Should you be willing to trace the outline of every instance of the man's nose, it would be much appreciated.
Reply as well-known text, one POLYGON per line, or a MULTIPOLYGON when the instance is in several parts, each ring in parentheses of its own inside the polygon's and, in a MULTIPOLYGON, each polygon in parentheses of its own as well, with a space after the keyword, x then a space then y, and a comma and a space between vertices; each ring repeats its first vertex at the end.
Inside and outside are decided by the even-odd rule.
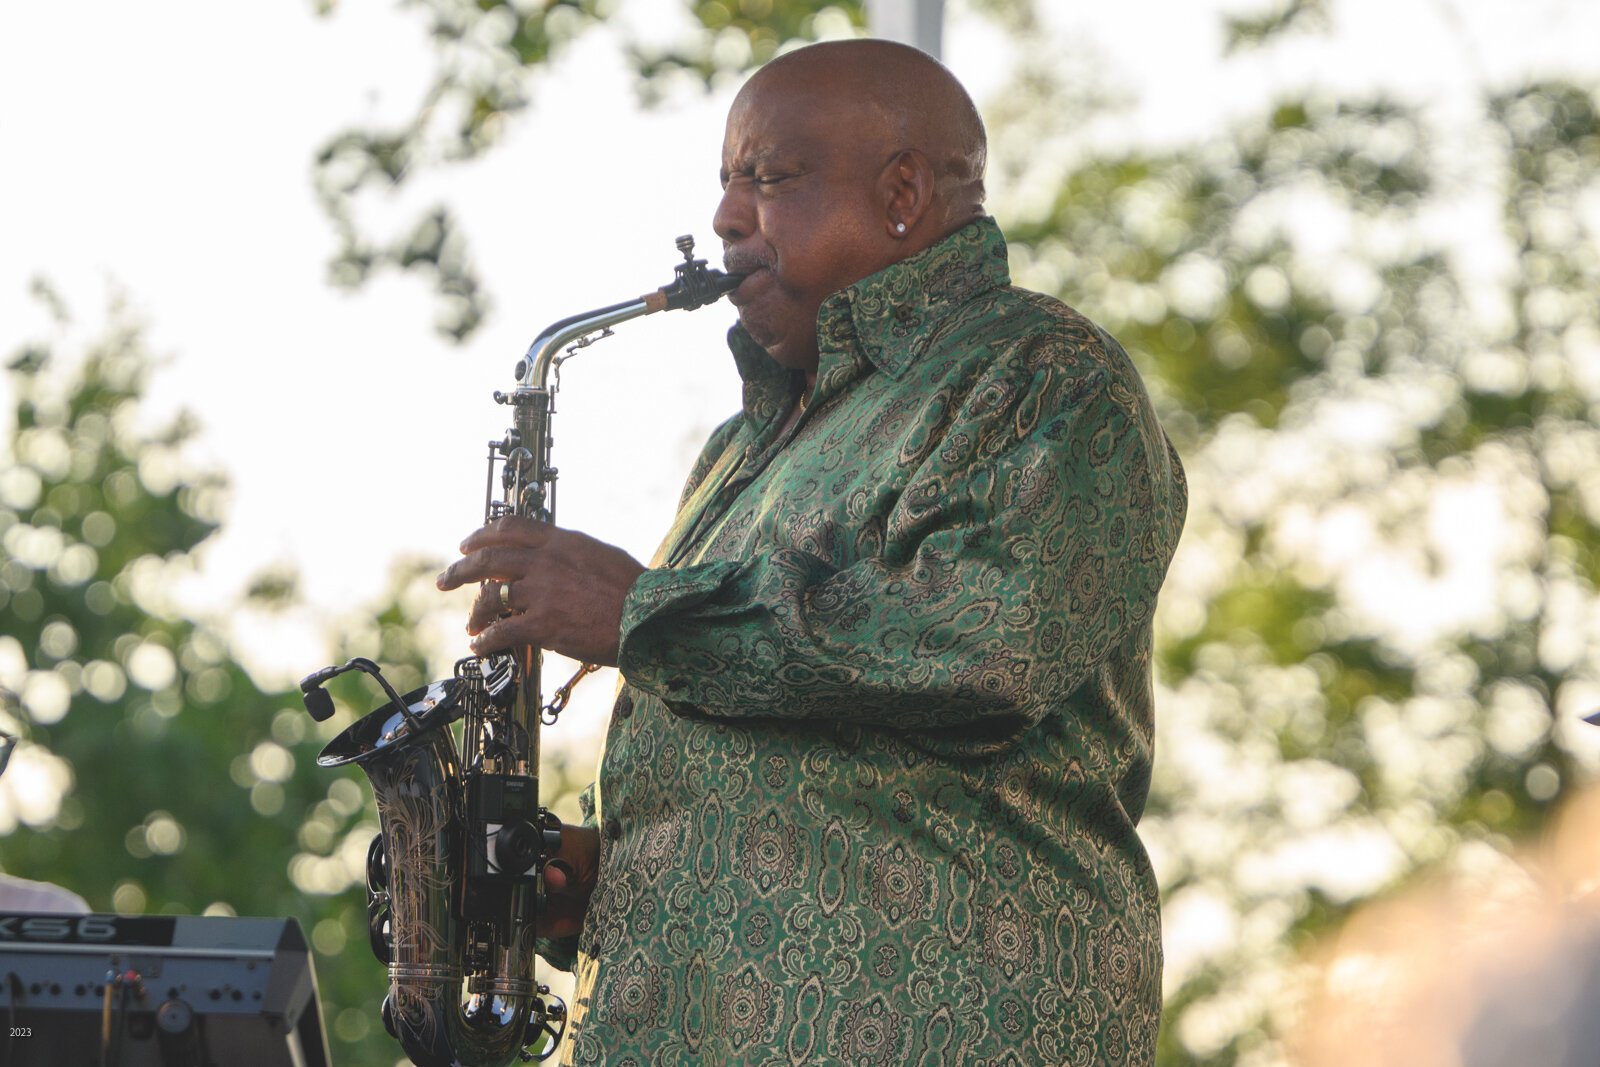
POLYGON ((727 244, 735 243, 753 233, 755 225, 748 184, 734 178, 727 185, 713 218, 713 230, 727 244))

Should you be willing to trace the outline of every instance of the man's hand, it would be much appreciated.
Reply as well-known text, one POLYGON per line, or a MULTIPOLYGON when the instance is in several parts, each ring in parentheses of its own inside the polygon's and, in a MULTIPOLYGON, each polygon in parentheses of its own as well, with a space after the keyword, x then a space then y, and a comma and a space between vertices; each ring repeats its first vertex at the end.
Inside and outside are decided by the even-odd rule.
POLYGON ((454 589, 472 582, 486 582, 473 606, 466 630, 475 637, 471 647, 478 656, 517 645, 547 649, 585 663, 616 666, 623 602, 636 577, 646 569, 623 551, 584 535, 530 519, 506 516, 474 532, 460 545, 464 556, 439 575, 436 584, 441 591, 454 589))
POLYGON ((597 880, 600 838, 596 828, 563 824, 560 849, 543 867, 546 895, 539 912, 536 933, 540 936, 555 938, 571 936, 579 932, 597 880))

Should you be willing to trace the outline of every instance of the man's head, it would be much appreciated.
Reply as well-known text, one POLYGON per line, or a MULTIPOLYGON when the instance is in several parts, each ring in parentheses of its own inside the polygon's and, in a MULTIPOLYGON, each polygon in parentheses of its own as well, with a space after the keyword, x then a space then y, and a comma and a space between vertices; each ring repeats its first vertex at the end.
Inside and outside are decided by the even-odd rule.
POLYGON ((730 272, 754 271, 732 296, 746 330, 782 365, 814 374, 817 362, 816 314, 825 297, 928 247, 982 214, 986 145, 981 119, 966 92, 943 65, 916 49, 886 41, 852 40, 813 45, 781 56, 758 71, 736 97, 727 120, 722 163, 724 195, 714 219, 730 272))

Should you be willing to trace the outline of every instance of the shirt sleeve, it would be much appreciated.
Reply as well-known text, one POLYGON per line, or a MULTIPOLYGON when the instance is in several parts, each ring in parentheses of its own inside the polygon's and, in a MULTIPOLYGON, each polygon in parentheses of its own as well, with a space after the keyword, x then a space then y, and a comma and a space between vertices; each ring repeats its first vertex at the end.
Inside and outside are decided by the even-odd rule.
POLYGON ((1125 355, 1107 338, 1111 351, 1019 353, 976 383, 940 440, 913 474, 887 519, 886 552, 844 568, 792 547, 779 546, 754 558, 646 571, 628 594, 622 625, 619 665, 628 683, 655 694, 680 713, 719 718, 833 719, 910 731, 962 734, 969 752, 1008 743, 1068 696, 1135 627, 1148 624, 1183 518, 1182 474, 1125 355))

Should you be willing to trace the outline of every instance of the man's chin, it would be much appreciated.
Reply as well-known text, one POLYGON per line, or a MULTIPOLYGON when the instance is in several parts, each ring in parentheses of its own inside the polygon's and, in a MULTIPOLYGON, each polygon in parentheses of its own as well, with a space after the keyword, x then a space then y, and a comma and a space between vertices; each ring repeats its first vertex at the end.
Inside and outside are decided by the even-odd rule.
POLYGON ((793 327, 793 315, 773 314, 772 302, 752 299, 748 295, 738 308, 740 324, 751 339, 777 363, 785 368, 810 372, 816 370, 817 358, 814 321, 810 336, 798 337, 793 327))
POLYGON ((738 319, 741 326, 752 341, 774 359, 778 358, 774 353, 774 348, 781 348, 781 342, 762 326, 758 318, 752 319, 742 308, 738 319))
POLYGON ((772 345, 778 341, 780 332, 775 329, 770 315, 764 315, 758 302, 747 300, 736 303, 738 321, 748 335, 761 347, 770 351, 772 345))
POLYGON ((818 358, 814 341, 809 345, 802 343, 796 343, 796 339, 783 337, 774 338, 757 332, 745 323, 745 329, 755 343, 760 346, 775 363, 786 369, 814 373, 818 365, 818 358))

